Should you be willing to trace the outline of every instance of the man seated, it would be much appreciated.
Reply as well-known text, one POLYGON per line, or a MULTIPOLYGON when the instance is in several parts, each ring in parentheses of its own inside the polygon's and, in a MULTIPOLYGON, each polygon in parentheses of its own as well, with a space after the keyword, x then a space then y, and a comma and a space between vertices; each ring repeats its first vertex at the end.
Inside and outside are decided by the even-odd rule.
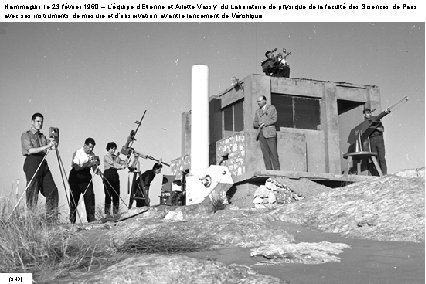
POLYGON ((263 72, 267 75, 270 76, 282 77, 289 78, 290 74, 290 67, 287 62, 287 57, 292 53, 287 51, 284 47, 283 52, 283 53, 274 54, 277 50, 276 48, 271 51, 267 51, 265 54, 266 58, 261 64, 263 72))
POLYGON ((275 59, 274 52, 276 49, 272 50, 274 51, 267 51, 265 54, 266 58, 265 60, 261 62, 262 69, 265 74, 271 76, 269 75, 273 75, 277 63, 275 59))
POLYGON ((278 63, 276 76, 279 77, 289 78, 290 76, 290 67, 287 62, 287 58, 291 53, 292 52, 287 52, 286 49, 283 49, 283 53, 279 53, 276 58, 278 63))

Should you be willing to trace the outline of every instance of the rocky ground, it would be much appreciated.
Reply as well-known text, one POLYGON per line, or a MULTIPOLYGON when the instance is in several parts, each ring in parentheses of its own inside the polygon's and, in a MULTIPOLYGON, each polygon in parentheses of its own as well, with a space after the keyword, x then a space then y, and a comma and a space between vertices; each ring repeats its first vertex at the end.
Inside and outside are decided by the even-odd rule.
MULTIPOLYGON (((191 253, 238 248, 244 249, 247 257, 263 259, 262 264, 275 265, 299 264, 311 266, 342 262, 342 253, 352 250, 352 243, 342 238, 317 241, 301 241, 294 237, 300 229, 289 230, 288 222, 297 224, 303 228, 310 228, 354 238, 385 241, 405 241, 423 244, 425 231, 424 222, 424 177, 406 173, 402 175, 391 175, 334 189, 322 187, 310 181, 280 180, 295 191, 306 197, 302 200, 288 204, 275 205, 265 209, 249 208, 247 201, 227 205, 225 209, 214 212, 209 204, 180 207, 161 206, 152 208, 133 209, 123 215, 121 221, 77 226, 64 225, 58 229, 58 234, 70 238, 70 249, 87 250, 90 257, 79 267, 66 268, 54 273, 40 273, 34 276, 39 282, 90 283, 94 282, 115 283, 306 283, 298 281, 297 275, 273 276, 257 272, 250 266, 236 262, 223 263, 214 258, 190 258, 191 253)), ((246 192, 233 195, 237 200, 248 199, 250 195, 246 192)))
POLYGON ((424 178, 418 177, 402 177, 395 175, 388 176, 370 181, 359 182, 345 187, 337 188, 322 192, 302 202, 293 203, 274 211, 269 214, 282 221, 287 221, 314 227, 327 232, 339 233, 347 236, 378 240, 425 242, 425 205, 424 178))

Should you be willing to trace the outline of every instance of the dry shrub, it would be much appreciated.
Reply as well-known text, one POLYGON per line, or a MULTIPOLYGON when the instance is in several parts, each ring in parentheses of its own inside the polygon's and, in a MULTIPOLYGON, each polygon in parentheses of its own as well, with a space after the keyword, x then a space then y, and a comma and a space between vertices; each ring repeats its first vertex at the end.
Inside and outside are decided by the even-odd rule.
POLYGON ((7 202, 1 204, 0 229, 0 271, 25 271, 41 265, 46 262, 55 262, 63 255, 62 248, 55 245, 50 233, 50 225, 46 220, 45 216, 40 211, 21 213, 15 211, 13 215, 10 215, 11 209, 11 204, 7 202))
POLYGON ((226 207, 225 203, 224 205, 224 201, 220 196, 214 195, 212 197, 211 203, 212 201, 212 206, 213 212, 219 211, 220 210, 224 210, 226 207))
POLYGON ((8 199, 0 204, 0 272, 31 272, 35 273, 35 277, 41 273, 48 274, 50 273, 49 277, 71 268, 89 268, 96 264, 98 260, 110 253, 98 249, 92 242, 88 242, 79 237, 75 237, 72 229, 63 227, 59 224, 52 224, 47 221, 45 215, 45 209, 41 206, 33 212, 25 212, 22 207, 17 210, 11 215, 13 207, 12 203, 8 199))

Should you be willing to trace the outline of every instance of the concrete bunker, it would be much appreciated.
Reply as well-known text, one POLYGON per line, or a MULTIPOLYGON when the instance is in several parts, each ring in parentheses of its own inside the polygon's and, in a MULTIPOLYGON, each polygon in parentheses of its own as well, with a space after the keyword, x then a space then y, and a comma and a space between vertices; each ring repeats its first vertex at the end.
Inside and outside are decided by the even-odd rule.
MULTIPOLYGON (((236 185, 265 180, 269 177, 278 176, 292 178, 307 178, 330 186, 339 185, 344 182, 357 180, 361 177, 344 174, 348 169, 348 162, 342 155, 353 150, 354 139, 353 128, 364 120, 362 111, 366 102, 378 111, 381 109, 379 88, 374 85, 359 85, 342 82, 321 81, 302 78, 282 78, 256 74, 251 74, 235 85, 218 94, 209 96, 209 164, 218 164, 227 156, 226 165, 229 169, 236 185), (256 98, 263 95, 277 108, 278 116, 276 127, 278 132, 277 142, 281 167, 281 171, 265 171, 259 144, 256 140, 257 131, 253 127, 253 119, 257 107, 256 98)), ((189 168, 191 156, 191 126, 191 112, 184 112, 182 116, 182 156, 172 161, 172 171, 178 178, 182 171, 189 168)), ((367 175, 369 171, 363 171, 362 175, 367 175)))

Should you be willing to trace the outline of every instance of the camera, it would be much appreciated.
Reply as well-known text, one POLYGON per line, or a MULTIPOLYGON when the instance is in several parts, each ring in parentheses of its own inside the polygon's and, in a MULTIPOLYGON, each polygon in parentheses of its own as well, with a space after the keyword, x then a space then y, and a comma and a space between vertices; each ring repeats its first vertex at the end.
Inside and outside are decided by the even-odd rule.
POLYGON ((49 138, 52 138, 58 145, 59 143, 59 128, 54 127, 50 127, 49 130, 49 138))
POLYGON ((93 156, 91 157, 92 161, 94 161, 98 167, 100 164, 100 160, 99 156, 93 156))

